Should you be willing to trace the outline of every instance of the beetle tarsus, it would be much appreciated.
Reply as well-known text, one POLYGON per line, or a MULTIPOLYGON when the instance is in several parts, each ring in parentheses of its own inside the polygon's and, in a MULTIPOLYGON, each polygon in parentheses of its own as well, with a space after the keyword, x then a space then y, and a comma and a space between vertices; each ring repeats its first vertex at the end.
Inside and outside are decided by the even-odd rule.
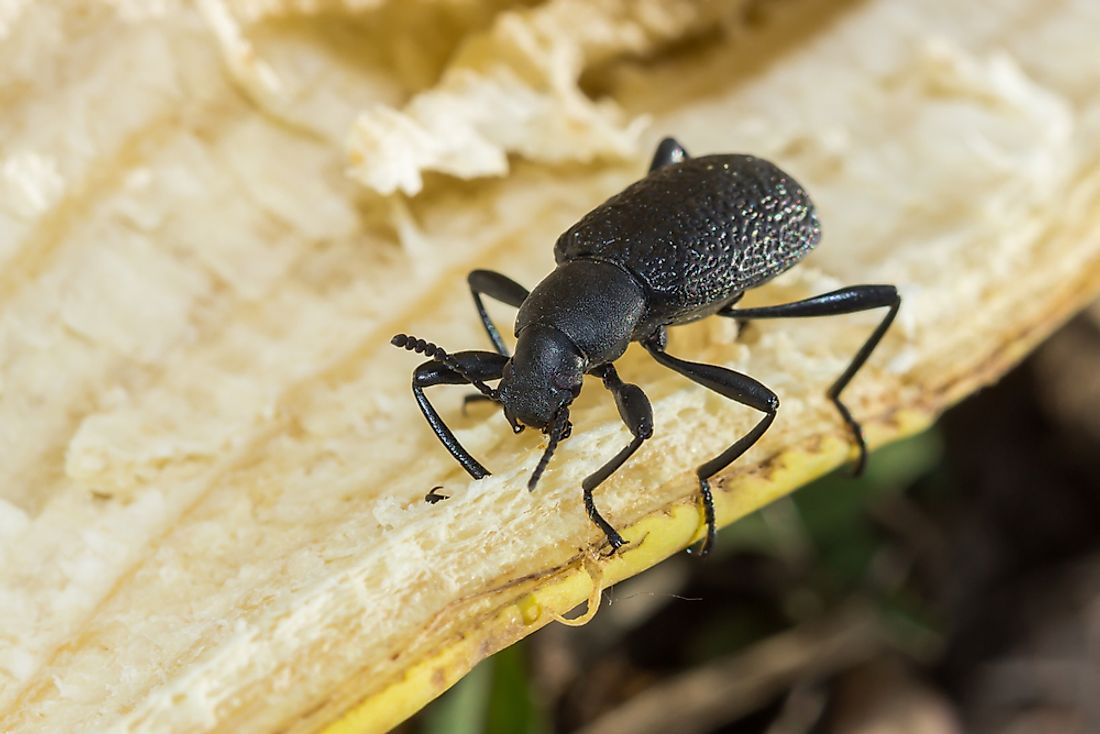
POLYGON ((587 514, 590 519, 605 535, 613 553, 627 543, 612 525, 604 519, 596 507, 592 495, 592 490, 589 488, 584 488, 583 493, 584 503, 587 514))

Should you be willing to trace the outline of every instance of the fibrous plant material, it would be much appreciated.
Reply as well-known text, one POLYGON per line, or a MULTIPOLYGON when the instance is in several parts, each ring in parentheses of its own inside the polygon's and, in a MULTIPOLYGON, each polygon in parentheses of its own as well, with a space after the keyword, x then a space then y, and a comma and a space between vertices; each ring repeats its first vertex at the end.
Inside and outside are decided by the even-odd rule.
MULTIPOLYGON (((413 404, 407 383, 415 360, 387 345, 394 332, 417 333, 449 349, 486 348, 462 277, 471 267, 494 267, 531 286, 550 269, 553 239, 584 213, 639 175, 656 139, 674 133, 694 153, 746 151, 775 161, 804 185, 819 205, 824 242, 803 266, 746 298, 744 305, 776 303, 858 282, 896 282, 906 299, 895 328, 845 395, 874 445, 918 429, 947 405, 995 377, 1100 289, 1100 71, 1095 55, 1096 2, 1008 0, 974 9, 961 3, 685 2, 378 2, 8 3, 0 5, 0 731, 347 731, 384 729, 416 710, 481 659, 611 584, 686 546, 701 530, 693 468, 746 430, 757 417, 629 352, 620 371, 652 396, 657 435, 597 496, 603 512, 631 543, 614 559, 598 557, 601 537, 581 508, 580 480, 619 448, 626 434, 609 399, 593 384, 573 408, 574 430, 533 496, 523 489, 542 447, 537 435, 514 436, 499 416, 439 400, 463 442, 495 475, 473 483, 438 445, 413 404), (424 494, 440 484, 450 499, 427 505, 424 494)), ((847 435, 823 393, 876 322, 866 316, 737 325, 705 322, 676 331, 670 351, 753 374, 780 394, 780 415, 764 440, 716 482, 719 522, 727 523, 849 457, 847 435)))

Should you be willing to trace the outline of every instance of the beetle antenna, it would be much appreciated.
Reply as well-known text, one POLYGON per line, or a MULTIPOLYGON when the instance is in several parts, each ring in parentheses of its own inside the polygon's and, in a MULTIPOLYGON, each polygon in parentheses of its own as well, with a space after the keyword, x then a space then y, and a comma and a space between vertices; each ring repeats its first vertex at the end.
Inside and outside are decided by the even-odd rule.
POLYGON ((484 395, 495 402, 500 402, 498 392, 479 379, 470 375, 450 354, 436 344, 405 334, 397 334, 392 338, 390 343, 394 346, 425 355, 435 360, 464 378, 484 395))
POLYGON ((556 413, 549 434, 549 442, 534 471, 528 483, 528 491, 534 491, 542 475, 553 455, 559 442, 565 437, 568 425, 568 404, 563 403, 556 413))

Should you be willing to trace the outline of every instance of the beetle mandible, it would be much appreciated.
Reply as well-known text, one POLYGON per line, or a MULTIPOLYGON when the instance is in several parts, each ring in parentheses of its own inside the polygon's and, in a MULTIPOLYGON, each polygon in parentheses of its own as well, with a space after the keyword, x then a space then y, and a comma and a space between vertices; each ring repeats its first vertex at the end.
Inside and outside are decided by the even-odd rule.
POLYGON ((432 358, 415 369, 411 386, 417 403, 439 440, 470 475, 479 480, 490 473, 462 446, 423 393, 426 387, 442 384, 472 384, 480 393, 466 398, 498 402, 515 433, 531 426, 548 435, 548 443, 527 485, 533 491, 559 442, 570 435, 569 407, 580 392, 584 375, 595 375, 613 395, 621 418, 633 436, 628 445, 582 482, 584 504, 590 520, 604 532, 613 552, 627 541, 597 512, 592 491, 626 462, 654 431, 651 404, 639 386, 621 381, 613 364, 635 340, 659 363, 709 389, 764 414, 754 427, 720 454, 696 468, 706 527, 701 556, 713 548, 716 526, 710 479, 749 449, 772 424, 780 404, 776 394, 757 380, 725 367, 687 361, 666 353, 667 328, 714 315, 742 320, 839 315, 885 307, 886 314, 827 392, 851 433, 858 450, 855 474, 863 472, 867 451, 860 427, 839 396, 883 337, 902 303, 894 285, 857 285, 782 305, 735 309, 745 291, 765 283, 795 265, 818 244, 821 232, 814 205, 802 187, 774 164, 754 156, 727 154, 692 158, 676 140, 666 137, 658 146, 647 175, 590 212, 558 239, 554 251, 557 267, 531 291, 496 271, 476 270, 467 276, 474 304, 495 351, 448 352, 430 342, 400 333, 390 343, 432 358), (483 294, 517 308, 515 355, 511 355, 481 301, 483 294), (485 383, 500 379, 496 388, 485 383))

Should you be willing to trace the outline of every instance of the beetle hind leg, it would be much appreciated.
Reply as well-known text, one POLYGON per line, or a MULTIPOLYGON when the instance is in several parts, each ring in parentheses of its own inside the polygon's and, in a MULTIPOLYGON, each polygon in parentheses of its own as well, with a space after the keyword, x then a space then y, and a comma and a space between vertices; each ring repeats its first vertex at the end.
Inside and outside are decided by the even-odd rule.
POLYGON ((840 398, 840 394, 871 355, 893 321, 900 307, 901 297, 894 285, 856 285, 791 303, 756 308, 740 309, 728 307, 717 313, 721 316, 735 318, 739 321, 767 318, 787 318, 829 316, 840 315, 882 308, 889 308, 886 314, 854 356, 846 369, 827 390, 827 395, 838 411, 849 430, 857 447, 858 453, 854 474, 858 476, 863 473, 868 453, 861 426, 840 398))

